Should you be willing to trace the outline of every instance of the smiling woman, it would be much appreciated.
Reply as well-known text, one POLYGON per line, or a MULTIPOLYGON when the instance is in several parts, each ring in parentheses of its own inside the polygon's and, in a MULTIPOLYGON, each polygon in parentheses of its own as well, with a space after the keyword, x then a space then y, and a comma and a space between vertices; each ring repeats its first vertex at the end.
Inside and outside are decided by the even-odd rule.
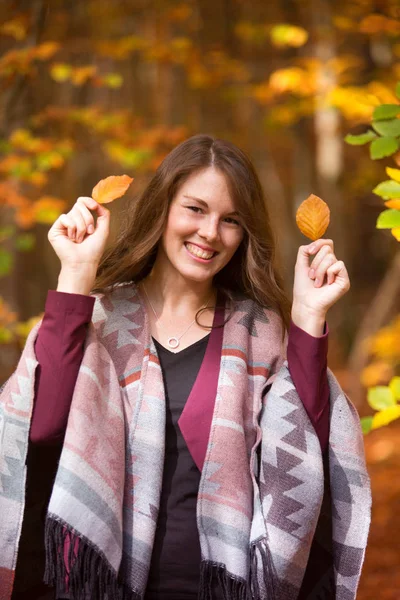
MULTIPOLYGON (((160 310, 163 302, 160 296, 160 277, 173 283, 172 288, 176 290, 173 314, 179 313, 179 303, 175 300, 181 297, 181 284, 186 289, 189 282, 192 289, 196 288, 197 309, 199 297, 204 302, 213 290, 219 289, 229 299, 236 293, 243 294, 264 306, 277 310, 287 330, 290 322, 290 302, 284 289, 283 280, 276 256, 276 244, 262 188, 253 166, 246 154, 230 142, 205 135, 196 135, 179 145, 162 162, 149 185, 129 208, 124 228, 115 244, 107 251, 99 266, 94 292, 105 292, 119 283, 130 281, 140 282, 152 273, 151 280, 159 280, 156 292, 149 280, 147 286, 160 310), (213 257, 199 255, 199 249, 215 252, 213 257)), ((171 314, 171 306, 165 306, 165 311, 171 314)))
POLYGON ((0 599, 5 600, 44 599, 43 570, 49 599, 95 600, 290 600, 319 597, 355 600, 369 525, 370 493, 358 415, 327 366, 327 310, 349 287, 347 271, 333 253, 333 241, 321 239, 300 248, 296 265, 292 313, 275 255, 275 242, 261 185, 249 158, 232 143, 200 134, 185 141, 166 157, 141 195, 131 203, 123 230, 101 260, 109 231, 110 212, 92 198, 80 197, 68 214, 60 216, 49 231, 49 239, 61 262, 57 291, 49 291, 44 318, 30 333, 17 370, 1 392, 0 421, 3 425, 0 456, 8 471, 0 474, 0 599), (42 444, 57 446, 54 453, 37 451, 42 444), (308 262, 312 250, 314 256, 311 273, 308 262))

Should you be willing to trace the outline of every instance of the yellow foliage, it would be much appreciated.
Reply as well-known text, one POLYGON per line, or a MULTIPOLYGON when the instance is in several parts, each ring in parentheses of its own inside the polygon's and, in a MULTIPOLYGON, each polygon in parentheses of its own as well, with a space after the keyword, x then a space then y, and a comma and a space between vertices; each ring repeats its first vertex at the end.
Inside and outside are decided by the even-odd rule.
POLYGON ((373 111, 378 102, 375 96, 366 92, 365 88, 345 87, 337 86, 329 93, 328 98, 331 105, 339 109, 346 118, 351 119, 369 120, 372 116, 373 111))
POLYGON ((193 8, 185 2, 176 5, 169 9, 166 15, 167 21, 178 22, 183 22, 189 19, 193 12, 193 8))
POLYGON ((395 238, 396 240, 400 242, 400 227, 395 228, 391 229, 391 233, 395 238))
POLYGON ((26 20, 19 17, 16 18, 11 20, 4 23, 0 26, 0 33, 4 35, 8 35, 14 37, 15 40, 20 41, 26 38, 27 28, 26 20))
POLYGON ((31 173, 25 179, 30 182, 30 183, 36 187, 42 187, 47 183, 48 179, 45 173, 35 171, 31 173))
POLYGON ((316 92, 315 83, 315 79, 310 78, 309 74, 304 69, 297 67, 289 67, 291 68, 279 69, 272 73, 269 80, 269 84, 272 90, 277 93, 292 92, 296 92, 297 94, 307 96, 316 92))
POLYGON ((71 81, 75 86, 79 86, 84 84, 96 74, 97 70, 96 66, 89 65, 81 67, 74 68, 71 75, 71 81))
POLYGON ((25 342, 29 334, 32 329, 43 317, 43 312, 42 314, 32 317, 24 322, 18 322, 15 327, 15 332, 18 337, 21 341, 25 342))
POLYGON ((333 22, 336 28, 343 31, 352 32, 354 28, 354 24, 353 20, 346 16, 337 15, 333 17, 333 22))
POLYGON ((303 46, 308 40, 309 34, 304 28, 287 24, 279 24, 271 27, 270 34, 271 42, 277 47, 295 47, 297 48, 303 46))
POLYGON ((237 37, 243 41, 248 43, 259 44, 263 44, 267 38, 269 34, 270 26, 267 24, 256 24, 244 21, 242 21, 237 23, 234 30, 237 37))
POLYGON ((129 58, 130 55, 136 51, 145 49, 150 45, 150 41, 134 35, 133 35, 120 38, 116 40, 103 40, 94 45, 99 54, 105 56, 119 60, 123 60, 129 58))
POLYGON ((393 367, 388 363, 384 361, 380 360, 372 363, 363 369, 361 373, 361 382, 363 386, 367 388, 370 387, 384 384, 389 381, 393 374, 393 367))
POLYGON ((53 79, 58 82, 63 82, 68 80, 72 72, 72 66, 68 64, 64 63, 54 63, 50 69, 50 74, 53 79))
POLYGON ((391 406, 382 410, 378 412, 373 416, 371 429, 376 429, 382 427, 399 418, 400 418, 400 406, 398 403, 397 405, 391 406))
POLYGON ((56 42, 52 41, 48 41, 41 44, 37 46, 33 49, 33 54, 34 58, 41 60, 46 60, 52 57, 60 48, 60 44, 56 42))
POLYGON ((52 224, 58 217, 63 211, 66 206, 66 202, 64 200, 51 196, 43 196, 38 200, 34 202, 32 206, 33 216, 34 220, 39 223, 48 224, 52 224))
POLYGON ((12 311, 7 303, 3 299, 0 295, 0 327, 4 327, 16 323, 17 320, 17 316, 16 312, 12 311))
POLYGON ((384 359, 395 362, 395 363, 400 361, 400 316, 399 316, 393 320, 391 324, 383 328, 368 340, 368 347, 371 353, 382 359, 384 359))
POLYGON ((361 20, 359 27, 359 31, 363 33, 370 34, 389 34, 398 35, 400 32, 400 23, 398 20, 392 19, 380 14, 370 14, 361 20))
POLYGON ((386 170, 387 175, 393 180, 397 182, 400 182, 400 169, 398 169, 387 167, 386 170))
POLYGON ((50 150, 52 146, 50 140, 33 136, 29 130, 23 128, 19 128, 14 130, 9 138, 10 143, 14 148, 24 150, 24 151, 33 153, 44 152, 50 150))

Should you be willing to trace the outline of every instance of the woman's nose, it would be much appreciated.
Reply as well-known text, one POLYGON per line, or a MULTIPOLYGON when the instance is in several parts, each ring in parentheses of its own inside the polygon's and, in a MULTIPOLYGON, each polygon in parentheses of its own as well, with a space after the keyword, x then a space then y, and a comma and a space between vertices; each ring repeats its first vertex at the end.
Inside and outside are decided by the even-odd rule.
POLYGON ((204 238, 210 240, 214 240, 218 239, 219 235, 219 225, 218 220, 210 219, 205 221, 199 231, 199 235, 204 238))

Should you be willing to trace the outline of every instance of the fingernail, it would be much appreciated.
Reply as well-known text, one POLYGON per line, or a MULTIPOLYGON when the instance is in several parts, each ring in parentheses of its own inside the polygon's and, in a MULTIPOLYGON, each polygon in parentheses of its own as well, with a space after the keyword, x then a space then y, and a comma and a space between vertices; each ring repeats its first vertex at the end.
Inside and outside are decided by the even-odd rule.
POLYGON ((315 274, 315 270, 314 269, 310 269, 310 270, 309 274, 311 278, 314 278, 315 274))
POLYGON ((93 225, 89 225, 87 230, 89 234, 92 234, 94 232, 94 228, 93 225))
POLYGON ((320 282, 319 279, 316 279, 315 281, 315 285, 318 286, 320 282))

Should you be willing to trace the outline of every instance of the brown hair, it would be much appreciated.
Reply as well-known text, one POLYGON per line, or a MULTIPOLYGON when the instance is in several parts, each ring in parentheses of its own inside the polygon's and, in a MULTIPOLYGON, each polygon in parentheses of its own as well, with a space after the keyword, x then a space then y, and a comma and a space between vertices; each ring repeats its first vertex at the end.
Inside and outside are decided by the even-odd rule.
POLYGON ((116 241, 105 253, 99 266, 94 292, 108 293, 115 285, 132 281, 137 283, 149 274, 155 262, 157 247, 167 221, 169 207, 178 189, 190 175, 211 166, 218 169, 225 175, 230 193, 242 220, 245 232, 242 242, 230 261, 214 278, 214 286, 232 300, 238 295, 244 295, 254 300, 264 307, 273 309, 281 315, 283 322, 283 337, 290 324, 290 302, 286 294, 283 281, 276 257, 276 244, 261 184, 252 163, 243 151, 230 142, 201 134, 189 138, 170 152, 162 162, 142 194, 129 205, 123 227, 116 241))

